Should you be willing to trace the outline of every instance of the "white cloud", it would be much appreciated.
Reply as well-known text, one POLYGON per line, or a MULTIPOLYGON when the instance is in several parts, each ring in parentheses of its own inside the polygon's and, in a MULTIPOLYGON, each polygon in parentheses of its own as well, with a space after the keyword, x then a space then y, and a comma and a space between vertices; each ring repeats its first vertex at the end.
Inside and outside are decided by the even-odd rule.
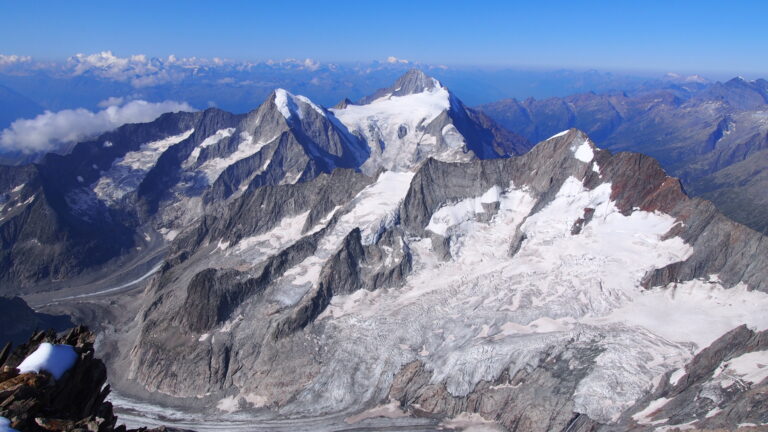
POLYGON ((19 63, 30 63, 32 59, 30 56, 6 55, 0 54, 0 66, 4 66, 11 65, 19 63))
POLYGON ((408 64, 409 62, 408 60, 402 59, 398 59, 398 58, 393 56, 389 56, 387 59, 387 62, 392 64, 397 63, 408 64))
POLYGON ((116 57, 110 50, 88 55, 79 53, 67 59, 67 67, 72 76, 76 76, 89 73, 99 77, 124 82, 129 82, 136 88, 154 86, 183 79, 184 75, 182 71, 167 69, 172 66, 183 66, 189 64, 194 64, 199 61, 194 58, 180 60, 171 54, 167 60, 156 58, 149 58, 143 54, 138 54, 127 57, 116 57))
POLYGON ((307 70, 314 71, 318 70, 320 67, 320 63, 317 61, 308 58, 304 60, 303 65, 307 70))
POLYGON ((94 112, 81 108, 73 110, 69 109, 56 112, 47 111, 32 119, 19 119, 13 122, 10 127, 0 132, 0 148, 5 150, 20 151, 26 154, 50 151, 65 143, 78 142, 116 128, 127 123, 138 123, 152 121, 164 113, 182 111, 196 111, 185 102, 168 101, 153 103, 141 100, 134 100, 123 105, 113 104, 98 112, 94 112))
POLYGON ((102 108, 106 108, 112 106, 118 106, 122 105, 125 101, 125 97, 109 97, 109 98, 98 103, 98 106, 102 108))

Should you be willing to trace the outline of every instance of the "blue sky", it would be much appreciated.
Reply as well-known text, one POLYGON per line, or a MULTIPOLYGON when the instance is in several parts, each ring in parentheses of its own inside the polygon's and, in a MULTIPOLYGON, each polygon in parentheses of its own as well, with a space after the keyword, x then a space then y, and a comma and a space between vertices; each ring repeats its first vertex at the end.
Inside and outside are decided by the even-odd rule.
POLYGON ((236 59, 305 58, 336 62, 382 60, 391 55, 424 63, 456 65, 593 68, 602 70, 722 73, 727 75, 768 76, 767 1, 528 1, 344 1, 124 1, 0 1, 0 54, 30 55, 37 58, 61 59, 78 52, 91 53, 108 49, 121 56, 133 54, 221 57, 236 59))

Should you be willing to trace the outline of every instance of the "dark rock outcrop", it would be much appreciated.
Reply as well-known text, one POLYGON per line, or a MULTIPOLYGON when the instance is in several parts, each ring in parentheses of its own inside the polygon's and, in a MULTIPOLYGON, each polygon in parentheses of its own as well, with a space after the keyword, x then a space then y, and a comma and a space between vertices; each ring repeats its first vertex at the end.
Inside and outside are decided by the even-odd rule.
MULTIPOLYGON (((12 428, 25 432, 61 431, 104 432, 120 431, 127 432, 125 426, 117 425, 117 417, 113 414, 112 405, 106 399, 110 392, 110 386, 106 385, 107 373, 104 363, 95 357, 93 346, 95 335, 83 327, 78 327, 59 337, 52 331, 34 333, 29 340, 11 351, 8 344, 0 353, 0 416, 8 419, 12 428), (57 380, 45 371, 19 374, 16 367, 44 342, 73 346, 78 357, 74 365, 57 380)), ((148 430, 144 428, 132 431, 139 432, 174 431, 165 427, 148 430)))
POLYGON ((21 344, 27 340, 30 334, 36 331, 49 328, 59 332, 75 326, 67 315, 54 315, 38 313, 31 309, 23 299, 19 297, 10 298, 0 297, 0 347, 10 342, 15 345, 21 344))

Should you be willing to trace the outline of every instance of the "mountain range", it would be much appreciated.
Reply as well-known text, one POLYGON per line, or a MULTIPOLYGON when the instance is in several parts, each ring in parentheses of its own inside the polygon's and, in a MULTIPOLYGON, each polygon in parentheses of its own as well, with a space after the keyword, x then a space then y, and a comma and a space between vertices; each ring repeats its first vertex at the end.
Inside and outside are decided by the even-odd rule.
POLYGON ((535 142, 567 128, 576 127, 585 131, 605 148, 617 151, 635 151, 655 157, 667 171, 680 178, 687 192, 711 200, 729 217, 764 233, 768 226, 768 194, 764 193, 768 185, 768 81, 735 78, 724 83, 674 82, 662 87, 651 86, 630 92, 586 93, 560 98, 515 100, 510 99, 479 106, 481 110, 509 129, 535 142))
MULTIPOLYGON (((38 163, 0 169, 1 295, 19 294, 41 314, 67 315, 98 330, 97 348, 107 364, 119 414, 147 422, 153 412, 184 427, 241 430, 434 429, 480 427, 517 431, 649 430, 686 425, 714 429, 768 423, 764 397, 767 380, 768 244, 762 234, 723 215, 712 202, 688 196, 682 184, 648 154, 609 151, 596 145, 613 136, 594 126, 586 133, 567 125, 549 136, 541 123, 509 133, 491 118, 512 121, 485 106, 483 112, 467 107, 442 82, 411 69, 393 84, 355 102, 344 99, 330 109, 282 89, 274 90, 258 108, 242 115, 211 108, 204 111, 168 113, 149 123, 129 124, 78 145, 67 155, 50 154, 38 163)), ((700 82, 664 91, 696 94, 700 82)))
POLYGON ((55 111, 82 108, 95 111, 111 98, 129 100, 140 99, 155 102, 170 100, 183 101, 199 109, 215 106, 236 113, 248 112, 261 103, 276 88, 284 88, 294 93, 309 96, 315 103, 330 106, 346 96, 356 101, 387 85, 411 68, 417 67, 435 76, 448 85, 470 105, 494 101, 501 97, 528 95, 538 97, 561 96, 582 91, 633 88, 649 78, 595 71, 549 70, 532 70, 509 68, 478 68, 415 63, 395 58, 379 61, 351 63, 327 63, 309 59, 293 59, 254 61, 237 61, 215 58, 152 57, 144 55, 119 56, 107 51, 93 54, 76 54, 62 61, 44 61, 22 56, 0 55, 0 84, 17 95, 9 98, 0 86, 0 130, 20 118, 30 118, 46 110, 55 111))

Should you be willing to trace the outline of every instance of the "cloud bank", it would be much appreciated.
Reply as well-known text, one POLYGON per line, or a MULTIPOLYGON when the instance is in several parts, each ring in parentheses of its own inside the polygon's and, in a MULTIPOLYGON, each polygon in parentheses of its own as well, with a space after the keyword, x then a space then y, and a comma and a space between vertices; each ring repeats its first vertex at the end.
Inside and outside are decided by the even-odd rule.
MULTIPOLYGON (((164 113, 182 111, 197 111, 185 102, 168 101, 153 103, 141 100, 133 100, 124 105, 112 104, 99 112, 93 112, 82 108, 64 110, 56 112, 47 111, 32 119, 20 119, 15 121, 6 129, 0 132, 0 149, 8 151, 18 151, 27 154, 52 151, 64 144, 82 141, 86 139, 114 129, 126 123, 138 123, 152 121, 164 113)), ((111 102, 120 103, 121 99, 117 98, 106 101, 105 105, 111 102)))

